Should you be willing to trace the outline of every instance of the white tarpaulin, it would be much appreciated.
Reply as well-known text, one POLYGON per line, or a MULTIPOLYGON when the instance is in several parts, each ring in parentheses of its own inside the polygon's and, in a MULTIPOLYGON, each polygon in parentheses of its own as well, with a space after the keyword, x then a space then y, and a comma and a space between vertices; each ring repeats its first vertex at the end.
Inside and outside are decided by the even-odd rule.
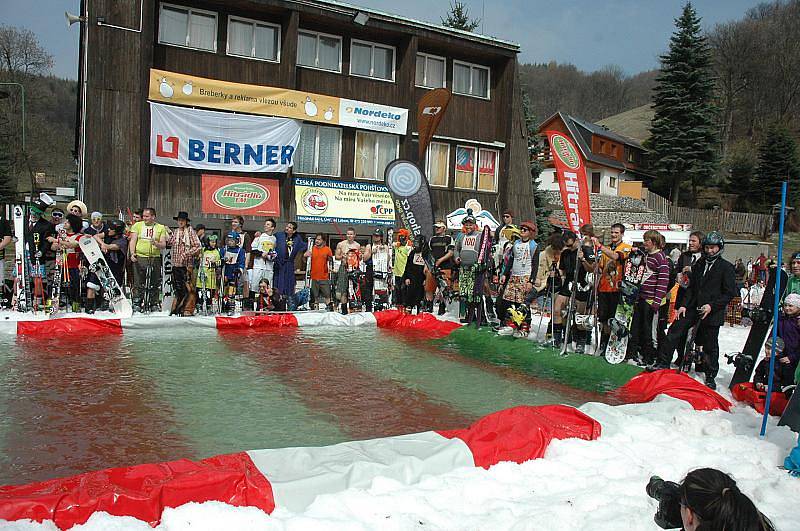
POLYGON ((301 122, 292 119, 255 116, 186 108, 150 102, 151 117, 150 164, 210 170, 218 170, 244 172, 276 172, 285 173, 293 164, 294 154, 300 138, 301 122))

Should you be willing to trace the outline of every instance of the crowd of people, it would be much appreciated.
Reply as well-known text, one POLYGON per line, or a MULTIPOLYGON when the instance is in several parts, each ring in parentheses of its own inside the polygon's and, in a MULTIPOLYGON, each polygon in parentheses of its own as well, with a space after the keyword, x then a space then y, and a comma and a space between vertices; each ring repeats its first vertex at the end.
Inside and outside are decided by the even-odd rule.
MULTIPOLYGON (((777 262, 763 254, 757 259, 732 263, 723 258, 724 240, 720 233, 691 232, 686 251, 667 248, 664 236, 656 230, 645 231, 641 250, 624 241, 625 225, 612 224, 607 242, 597 236, 591 224, 582 226, 579 233, 557 228, 540 240, 536 224, 528 220, 516 225, 512 211, 506 211, 488 246, 472 213, 463 217, 461 230, 452 231, 439 219, 430 240, 404 230, 374 229, 366 243, 358 242, 354 228, 348 228, 332 250, 324 233, 306 239, 292 220, 279 230, 274 219, 266 219, 258 231, 248 232, 242 217, 232 217, 222 239, 181 212, 173 217, 174 229, 159 222, 153 207, 132 212, 127 220, 107 218, 76 200, 64 211, 35 201, 30 205, 26 234, 32 297, 40 308, 50 307, 55 292, 63 299, 58 306, 91 313, 105 305, 102 283, 82 259, 78 241, 89 236, 97 240, 117 283, 129 292, 136 312, 162 311, 166 271, 173 296, 169 312, 178 315, 307 309, 324 309, 346 313, 396 307, 406 311, 446 313, 449 304, 457 302, 462 323, 492 322, 499 333, 527 337, 534 315, 552 315, 544 336, 553 346, 583 353, 593 344, 592 353, 603 355, 613 335, 628 334, 626 359, 651 369, 662 369, 681 362, 689 338, 697 349, 696 367, 705 373, 706 383, 713 388, 719 367, 719 334, 730 301, 738 296, 744 309, 757 308, 769 278, 777 269, 777 262), (630 306, 629 316, 620 313, 621 303, 630 306)), ((789 380, 800 356, 800 252, 792 258, 780 319, 784 347, 780 373, 789 380)), ((0 224, 0 250, 9 249, 12 234, 8 224, 0 224)))

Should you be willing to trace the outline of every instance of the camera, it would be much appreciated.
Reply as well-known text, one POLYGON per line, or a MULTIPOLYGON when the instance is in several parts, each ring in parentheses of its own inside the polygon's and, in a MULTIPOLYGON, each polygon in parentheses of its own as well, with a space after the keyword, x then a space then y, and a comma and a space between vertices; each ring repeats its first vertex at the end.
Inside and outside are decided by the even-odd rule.
POLYGON ((726 360, 727 358, 727 363, 733 365, 738 369, 745 371, 751 371, 754 366, 755 362, 755 358, 753 356, 737 352, 729 354, 725 354, 726 360))
POLYGON ((760 307, 756 307, 751 309, 743 308, 741 311, 742 318, 748 318, 755 324, 769 324, 771 321, 771 312, 760 307))
POLYGON ((646 487, 646 492, 648 496, 658 501, 659 505, 654 517, 655 522, 661 529, 677 529, 682 528, 682 520, 680 511, 681 503, 681 486, 677 483, 664 480, 657 476, 652 476, 649 481, 646 487))

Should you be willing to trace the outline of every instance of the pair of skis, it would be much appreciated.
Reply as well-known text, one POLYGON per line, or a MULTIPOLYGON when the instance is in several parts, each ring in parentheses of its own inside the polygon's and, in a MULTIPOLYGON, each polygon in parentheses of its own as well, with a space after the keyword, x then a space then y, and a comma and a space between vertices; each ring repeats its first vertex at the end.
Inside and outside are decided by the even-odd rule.
POLYGON ((479 329, 482 325, 484 314, 484 280, 489 269, 489 261, 494 261, 491 252, 492 240, 490 227, 488 225, 484 227, 480 237, 479 250, 476 264, 478 270, 475 276, 473 291, 473 301, 479 301, 474 303, 476 314, 476 323, 479 329))

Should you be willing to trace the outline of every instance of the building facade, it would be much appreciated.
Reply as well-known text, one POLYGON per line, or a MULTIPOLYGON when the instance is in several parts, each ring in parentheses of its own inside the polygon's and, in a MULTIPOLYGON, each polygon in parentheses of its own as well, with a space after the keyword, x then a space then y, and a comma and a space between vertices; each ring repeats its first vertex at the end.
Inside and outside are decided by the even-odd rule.
MULTIPOLYGON (((543 133, 548 130, 558 131, 570 137, 578 147, 586 164, 587 188, 591 194, 631 197, 641 199, 642 184, 652 178, 647 166, 646 149, 637 141, 619 134, 600 125, 558 112, 540 124, 538 132, 543 133)), ((540 176, 540 189, 557 192, 559 186, 548 148, 541 155, 547 167, 540 176)))
MULTIPOLYGON (((79 188, 88 207, 106 212, 152 206, 163 221, 180 210, 188 211, 193 221, 220 228, 229 215, 207 211, 202 200, 204 174, 252 180, 272 180, 278 196, 278 222, 292 220, 298 216, 295 192, 298 177, 348 183, 382 184, 385 165, 396 157, 417 161, 416 109, 419 99, 432 88, 447 87, 454 96, 423 160, 418 161, 430 181, 436 217, 442 217, 474 198, 494 214, 509 207, 521 217, 532 217, 533 208, 525 126, 521 116, 521 95, 517 72, 517 44, 335 2, 313 0, 137 1, 83 0, 80 80, 84 102, 79 118, 79 188), (342 101, 407 110, 406 129, 390 132, 348 123, 325 125, 323 115, 333 117, 334 107, 323 106, 314 120, 303 120, 292 168, 285 172, 212 171, 151 163, 154 138, 150 107, 154 97, 152 77, 161 71, 190 80, 182 86, 168 86, 162 94, 193 93, 191 79, 242 85, 244 91, 274 90, 342 101)), ((309 223, 300 230, 337 233, 332 224, 309 223)), ((235 114, 237 108, 221 106, 215 110, 235 114)), ((364 223, 357 232, 364 234, 373 228, 364 223)), ((251 221, 247 228, 260 227, 260 221, 251 221)))

